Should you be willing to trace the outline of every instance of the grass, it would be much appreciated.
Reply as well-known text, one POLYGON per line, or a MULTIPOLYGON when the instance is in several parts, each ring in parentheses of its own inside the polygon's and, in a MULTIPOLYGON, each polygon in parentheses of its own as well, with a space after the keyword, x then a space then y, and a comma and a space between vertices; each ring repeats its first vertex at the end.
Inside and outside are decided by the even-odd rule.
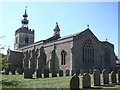
MULTIPOLYGON (((36 87, 45 88, 59 88, 57 87, 65 88, 69 88, 70 79, 72 78, 71 76, 63 77, 56 77, 52 78, 54 77, 46 78, 35 78, 35 74, 34 77, 33 75, 34 79, 24 79, 24 76, 22 75, 15 75, 9 74, 11 75, 2 75, 2 88, 12 88, 11 90, 15 90, 13 88, 17 88, 16 90, 19 90, 19 88, 31 88, 35 87, 36 85, 36 87)), ((120 90, 120 85, 110 84, 112 83, 108 84, 110 85, 104 86, 102 82, 103 82, 101 78, 101 83, 102 85, 98 87, 94 87, 93 82, 93 77, 91 74, 91 86, 92 88, 88 90, 94 89, 94 90, 98 89, 96 90, 120 90)), ((82 89, 82 75, 79 75, 80 81, 80 89, 82 89)), ((30 89, 32 90, 34 89, 30 89)), ((111 80, 110 81, 111 83, 111 80)))

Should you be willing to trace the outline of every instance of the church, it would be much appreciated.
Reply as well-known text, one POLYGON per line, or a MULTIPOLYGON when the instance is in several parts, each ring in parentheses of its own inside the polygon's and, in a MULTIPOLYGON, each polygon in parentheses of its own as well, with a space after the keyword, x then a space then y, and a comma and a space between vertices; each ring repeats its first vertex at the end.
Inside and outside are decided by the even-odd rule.
POLYGON ((53 36, 45 40, 41 40, 36 42, 34 42, 35 35, 35 31, 29 28, 28 27, 29 20, 26 18, 28 17, 26 9, 25 8, 25 12, 21 21, 22 25, 22 27, 18 28, 15 32, 15 37, 14 50, 7 49, 7 58, 9 65, 9 70, 17 70, 17 69, 21 70, 27 68, 31 68, 34 73, 38 69, 42 71, 46 68, 49 69, 50 72, 54 71, 58 72, 60 70, 64 70, 62 71, 69 70, 78 70, 82 69, 85 71, 89 70, 90 69, 92 70, 96 68, 101 70, 105 69, 114 70, 116 67, 116 59, 114 49, 114 45, 106 40, 107 41, 100 41, 92 32, 89 28, 89 24, 88 27, 84 31, 73 34, 68 36, 62 37, 60 35, 60 28, 58 24, 58 22, 57 21, 55 27, 53 30, 53 36))

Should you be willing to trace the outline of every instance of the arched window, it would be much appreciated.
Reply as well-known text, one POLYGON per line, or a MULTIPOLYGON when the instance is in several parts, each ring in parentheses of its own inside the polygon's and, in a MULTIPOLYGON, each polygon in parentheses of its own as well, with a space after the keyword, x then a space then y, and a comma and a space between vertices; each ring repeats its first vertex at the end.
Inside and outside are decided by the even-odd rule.
POLYGON ((84 63, 94 63, 94 49, 92 45, 92 41, 89 39, 85 40, 83 43, 82 52, 83 58, 82 58, 84 63))
POLYGON ((25 43, 29 44, 28 43, 28 37, 25 37, 25 43))
POLYGON ((61 55, 61 65, 65 65, 66 63, 66 55, 67 55, 66 51, 62 50, 61 55))
POLYGON ((105 63, 110 63, 110 49, 106 48, 105 47, 104 52, 105 58, 104 56, 105 63))

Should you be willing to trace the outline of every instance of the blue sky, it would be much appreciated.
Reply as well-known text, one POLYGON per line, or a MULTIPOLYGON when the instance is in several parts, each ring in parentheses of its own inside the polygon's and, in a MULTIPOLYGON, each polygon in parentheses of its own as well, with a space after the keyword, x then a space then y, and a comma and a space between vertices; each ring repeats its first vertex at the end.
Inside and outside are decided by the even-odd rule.
POLYGON ((28 27, 35 30, 35 41, 37 41, 49 38, 50 37, 53 35, 53 30, 55 26, 55 24, 57 21, 59 25, 61 30, 61 37, 83 31, 84 30, 88 27, 87 26, 88 23, 91 30, 97 37, 100 41, 105 41, 106 39, 107 38, 109 42, 113 43, 115 48, 115 52, 117 56, 118 54, 118 3, 116 2, 57 2, 46 3, 40 2, 24 2, 20 3, 14 2, 3 2, 1 3, 0 4, 0 12, 1 10, 0 19, 0 33, 1 31, 0 36, 5 36, 5 38, 1 39, 0 42, 6 48, 3 52, 3 50, 0 52, 6 53, 6 51, 8 48, 9 45, 10 47, 10 49, 14 49, 14 38, 15 30, 16 30, 22 26, 21 21, 23 18, 22 16, 24 13, 25 6, 28 6, 27 11, 29 22, 28 27))

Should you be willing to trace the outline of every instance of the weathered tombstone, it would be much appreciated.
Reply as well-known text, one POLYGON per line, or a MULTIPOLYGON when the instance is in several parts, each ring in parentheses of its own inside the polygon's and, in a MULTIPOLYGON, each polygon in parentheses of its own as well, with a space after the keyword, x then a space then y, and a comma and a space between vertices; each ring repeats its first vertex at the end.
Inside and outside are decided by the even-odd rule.
POLYGON ((80 86, 79 81, 79 77, 76 75, 75 75, 71 78, 70 83, 70 90, 79 90, 79 84, 80 86))
POLYGON ((116 73, 117 72, 113 71, 111 73, 111 81, 112 83, 116 83, 116 73))
POLYGON ((76 69, 76 75, 79 75, 80 74, 80 70, 78 69, 76 69))
POLYGON ((5 71, 5 75, 9 75, 9 68, 6 68, 5 71))
POLYGON ((56 71, 52 71, 52 77, 57 77, 57 72, 56 71))
POLYGON ((83 69, 80 69, 80 74, 83 75, 84 73, 83 69))
POLYGON ((45 78, 49 77, 49 69, 44 69, 44 76, 45 78))
POLYGON ((109 84, 109 74, 107 70, 105 68, 102 72, 103 76, 103 84, 109 84))
POLYGON ((89 74, 88 73, 84 73, 82 78, 83 88, 90 88, 91 86, 91 78, 89 74))
POLYGON ((16 74, 15 71, 15 69, 11 69, 11 72, 14 76, 16 74))
POLYGON ((66 76, 70 76, 70 70, 66 70, 66 76))
POLYGON ((39 69, 37 69, 36 74, 37 79, 38 78, 42 78, 42 71, 39 69))
POLYGON ((24 71, 24 78, 32 78, 32 74, 33 76, 31 68, 25 68, 24 71))
POLYGON ((101 85, 100 81, 101 83, 100 78, 100 71, 97 69, 95 69, 93 73, 94 82, 94 86, 100 86, 101 85))
POLYGON ((63 71, 61 69, 59 72, 59 77, 62 77, 63 75, 63 71))
POLYGON ((118 71, 118 83, 120 83, 120 68, 118 71))
POLYGON ((73 76, 75 74, 75 70, 71 70, 71 76, 73 76))

